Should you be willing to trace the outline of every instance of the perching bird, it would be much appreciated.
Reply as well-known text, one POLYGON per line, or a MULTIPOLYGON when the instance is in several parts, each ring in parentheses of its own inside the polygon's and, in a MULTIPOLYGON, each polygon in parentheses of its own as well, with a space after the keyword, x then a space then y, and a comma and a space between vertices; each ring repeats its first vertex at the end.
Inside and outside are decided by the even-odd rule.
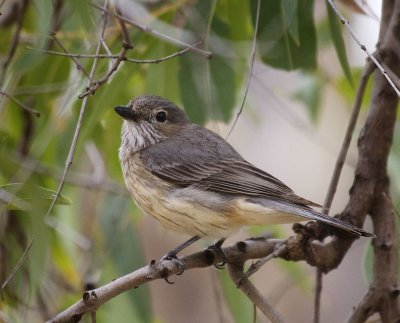
POLYGON ((246 161, 233 147, 217 134, 189 121, 182 110, 164 98, 157 96, 141 96, 134 99, 126 106, 118 106, 114 109, 124 120, 122 130, 122 141, 119 152, 124 177, 127 188, 143 212, 154 217, 166 227, 192 236, 192 238, 168 253, 162 258, 171 260, 183 270, 184 264, 176 256, 178 252, 202 237, 209 237, 221 239, 215 246, 221 254, 221 246, 225 238, 243 226, 288 223, 307 220, 317 220, 339 228, 359 236, 372 236, 371 234, 350 224, 320 213, 311 208, 315 204, 298 196, 287 186, 276 178, 246 161))

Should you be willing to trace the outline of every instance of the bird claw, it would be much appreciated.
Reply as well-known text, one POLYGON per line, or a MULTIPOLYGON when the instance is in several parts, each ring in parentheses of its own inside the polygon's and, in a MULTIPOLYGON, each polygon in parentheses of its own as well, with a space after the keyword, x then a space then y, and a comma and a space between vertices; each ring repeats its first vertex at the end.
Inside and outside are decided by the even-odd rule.
POLYGON ((221 240, 207 247, 207 249, 212 251, 218 255, 222 260, 222 262, 215 264, 214 265, 215 268, 220 269, 224 269, 227 261, 227 259, 226 255, 222 249, 221 246, 224 240, 221 240))
MULTIPOLYGON (((175 253, 167 253, 166 255, 161 258, 161 261, 167 260, 172 261, 175 266, 178 267, 179 271, 175 274, 178 275, 182 275, 185 269, 185 265, 183 261, 178 258, 175 253)), ((170 282, 166 279, 167 283, 172 283, 170 282)))

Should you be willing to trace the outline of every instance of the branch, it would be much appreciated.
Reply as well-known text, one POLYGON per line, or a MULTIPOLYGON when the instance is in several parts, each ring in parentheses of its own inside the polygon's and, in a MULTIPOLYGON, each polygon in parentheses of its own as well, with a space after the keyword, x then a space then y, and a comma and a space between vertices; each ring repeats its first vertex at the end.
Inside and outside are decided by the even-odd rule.
POLYGON ((259 21, 261 2, 261 0, 258 0, 257 4, 256 19, 254 29, 253 41, 252 46, 251 52, 248 65, 249 65, 249 68, 246 81, 245 90, 239 110, 231 127, 226 137, 224 138, 226 139, 228 138, 235 127, 240 116, 243 110, 245 102, 249 88, 252 76, 255 57, 256 51, 257 40, 259 21))
MULTIPOLYGON (((117 59, 119 55, 111 54, 112 55, 106 54, 85 54, 69 53, 65 53, 49 50, 45 50, 31 47, 27 46, 26 48, 32 50, 39 51, 47 54, 61 56, 79 58, 87 58, 110 59, 117 59)), ((190 50, 190 48, 186 48, 179 51, 161 58, 151 59, 137 59, 125 57, 123 61, 129 62, 137 64, 145 64, 149 63, 152 64, 156 64, 170 59, 181 55, 186 52, 190 50)), ((190 46, 197 46, 202 42, 198 42, 190 46)))
POLYGON ((259 308, 272 323, 285 323, 280 313, 275 310, 273 306, 269 302, 255 287, 249 280, 242 280, 243 274, 244 261, 239 263, 228 263, 227 268, 230 276, 234 282, 239 282, 238 287, 252 302, 252 303, 259 308))
POLYGON ((138 23, 128 18, 113 12, 105 8, 103 8, 95 4, 93 4, 94 7, 110 14, 114 16, 128 24, 132 25, 142 31, 153 35, 161 39, 182 47, 185 47, 192 51, 197 53, 203 56, 208 59, 212 57, 212 53, 198 48, 182 41, 174 38, 168 35, 163 34, 153 29, 148 26, 138 23))
POLYGON ((390 77, 387 72, 378 61, 369 51, 366 47, 366 46, 362 44, 351 27, 348 20, 346 20, 335 5, 333 0, 328 0, 328 2, 334 11, 335 13, 339 18, 341 22, 346 28, 349 32, 351 36, 356 42, 359 46, 366 54, 368 57, 376 66, 389 83, 398 96, 400 96, 400 91, 394 83, 390 77))
MULTIPOLYGON (((73 321, 77 323, 84 314, 97 310, 103 304, 125 291, 136 288, 145 283, 159 279, 166 279, 171 275, 176 274, 180 271, 178 267, 174 265, 172 261, 167 261, 157 262, 153 260, 150 265, 141 268, 133 272, 115 280, 94 290, 85 292, 82 299, 67 309, 48 321, 52 323, 73 321)), ((264 257, 274 251, 275 247, 278 242, 262 237, 261 238, 251 239, 239 242, 234 245, 222 248, 227 258, 227 263, 232 264, 243 263, 247 260, 260 258, 264 257)), ((185 270, 208 267, 214 264, 220 263, 222 260, 219 255, 208 249, 181 258, 185 264, 185 270)))
POLYGON ((0 95, 2 95, 6 97, 10 100, 16 104, 24 110, 28 112, 33 114, 38 117, 41 115, 39 111, 34 109, 30 107, 24 103, 17 99, 13 96, 3 91, 0 91, 0 95))

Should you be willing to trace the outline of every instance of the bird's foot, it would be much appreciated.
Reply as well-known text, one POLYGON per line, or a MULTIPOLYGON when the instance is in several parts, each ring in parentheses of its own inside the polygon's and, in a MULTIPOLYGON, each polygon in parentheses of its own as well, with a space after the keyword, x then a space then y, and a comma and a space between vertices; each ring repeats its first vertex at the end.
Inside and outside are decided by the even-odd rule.
MULTIPOLYGON (((179 275, 183 274, 183 273, 185 269, 185 265, 183 261, 177 257, 176 253, 172 252, 169 252, 161 258, 161 261, 167 260, 172 261, 174 265, 178 267, 179 271, 175 274, 179 275)), ((165 279, 167 283, 172 284, 174 283, 172 282, 171 282, 167 279, 169 278, 167 276, 165 279)))
POLYGON ((226 265, 227 259, 226 255, 222 249, 222 245, 225 240, 226 239, 222 239, 213 244, 208 247, 207 248, 207 249, 212 251, 219 256, 222 260, 223 261, 214 265, 217 269, 224 269, 225 265, 226 265))

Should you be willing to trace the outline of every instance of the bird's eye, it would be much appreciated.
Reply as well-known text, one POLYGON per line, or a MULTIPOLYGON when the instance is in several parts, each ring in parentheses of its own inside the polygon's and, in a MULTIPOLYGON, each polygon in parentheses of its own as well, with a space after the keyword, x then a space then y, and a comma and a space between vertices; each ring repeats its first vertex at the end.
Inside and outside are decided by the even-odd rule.
POLYGON ((159 122, 165 122, 167 118, 166 112, 165 111, 161 111, 157 113, 156 116, 156 120, 159 122))

